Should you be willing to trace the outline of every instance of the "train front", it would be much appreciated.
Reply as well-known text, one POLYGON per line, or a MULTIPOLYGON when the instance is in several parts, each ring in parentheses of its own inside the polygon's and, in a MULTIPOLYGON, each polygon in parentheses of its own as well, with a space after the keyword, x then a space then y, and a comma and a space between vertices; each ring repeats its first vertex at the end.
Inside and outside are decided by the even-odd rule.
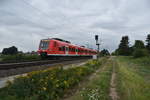
POLYGON ((47 57, 48 51, 49 49, 50 39, 44 39, 40 41, 40 43, 38 53, 40 56, 44 58, 47 57))

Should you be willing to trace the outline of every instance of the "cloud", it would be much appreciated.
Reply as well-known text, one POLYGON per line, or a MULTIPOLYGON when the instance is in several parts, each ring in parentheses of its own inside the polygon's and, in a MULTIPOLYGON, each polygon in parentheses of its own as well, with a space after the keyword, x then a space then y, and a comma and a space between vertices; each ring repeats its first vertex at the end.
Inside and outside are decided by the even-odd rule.
POLYGON ((0 3, 0 51, 5 47, 11 46, 13 45, 17 46, 20 50, 27 51, 37 50, 40 39, 46 38, 57 37, 69 40, 70 41, 75 44, 83 45, 87 45, 91 47, 96 48, 95 44, 94 35, 98 33, 101 38, 102 42, 101 43, 101 49, 106 48, 112 51, 116 49, 119 43, 122 36, 125 35, 129 35, 130 37, 131 44, 133 44, 135 39, 140 39, 144 40, 146 36, 150 30, 150 24, 149 17, 150 19, 149 4, 150 4, 149 0, 144 0, 140 1, 134 0, 102 0, 63 0, 1 0, 0 3))

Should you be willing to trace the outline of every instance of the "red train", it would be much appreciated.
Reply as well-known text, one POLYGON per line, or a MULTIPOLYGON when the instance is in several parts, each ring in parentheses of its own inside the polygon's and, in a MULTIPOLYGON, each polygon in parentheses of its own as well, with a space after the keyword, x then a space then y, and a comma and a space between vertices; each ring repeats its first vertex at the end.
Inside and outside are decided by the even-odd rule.
POLYGON ((56 57, 65 56, 75 56, 73 57, 78 56, 92 56, 97 54, 97 51, 92 49, 90 49, 83 47, 71 44, 69 41, 67 41, 57 38, 53 38, 49 39, 42 39, 39 46, 38 54, 45 57, 46 56, 58 56, 56 57))

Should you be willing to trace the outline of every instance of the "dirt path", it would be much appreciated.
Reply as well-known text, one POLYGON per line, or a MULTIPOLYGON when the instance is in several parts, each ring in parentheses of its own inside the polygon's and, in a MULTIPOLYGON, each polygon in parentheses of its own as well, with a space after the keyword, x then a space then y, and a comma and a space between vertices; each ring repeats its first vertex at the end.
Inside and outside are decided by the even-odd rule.
POLYGON ((113 63, 113 70, 111 78, 110 87, 110 91, 109 96, 110 96, 112 100, 118 100, 119 98, 118 94, 116 90, 116 81, 115 83, 116 79, 116 75, 115 68, 116 65, 114 60, 113 63))

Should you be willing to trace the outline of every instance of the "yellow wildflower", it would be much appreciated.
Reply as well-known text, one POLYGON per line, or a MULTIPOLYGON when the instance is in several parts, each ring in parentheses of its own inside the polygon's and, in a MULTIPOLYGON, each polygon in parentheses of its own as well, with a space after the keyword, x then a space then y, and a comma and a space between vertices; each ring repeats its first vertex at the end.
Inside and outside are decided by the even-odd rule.
POLYGON ((56 87, 59 87, 59 84, 56 84, 56 87))
POLYGON ((43 87, 44 92, 46 89, 46 87, 43 87))
POLYGON ((64 84, 67 85, 67 81, 65 79, 64 84))

